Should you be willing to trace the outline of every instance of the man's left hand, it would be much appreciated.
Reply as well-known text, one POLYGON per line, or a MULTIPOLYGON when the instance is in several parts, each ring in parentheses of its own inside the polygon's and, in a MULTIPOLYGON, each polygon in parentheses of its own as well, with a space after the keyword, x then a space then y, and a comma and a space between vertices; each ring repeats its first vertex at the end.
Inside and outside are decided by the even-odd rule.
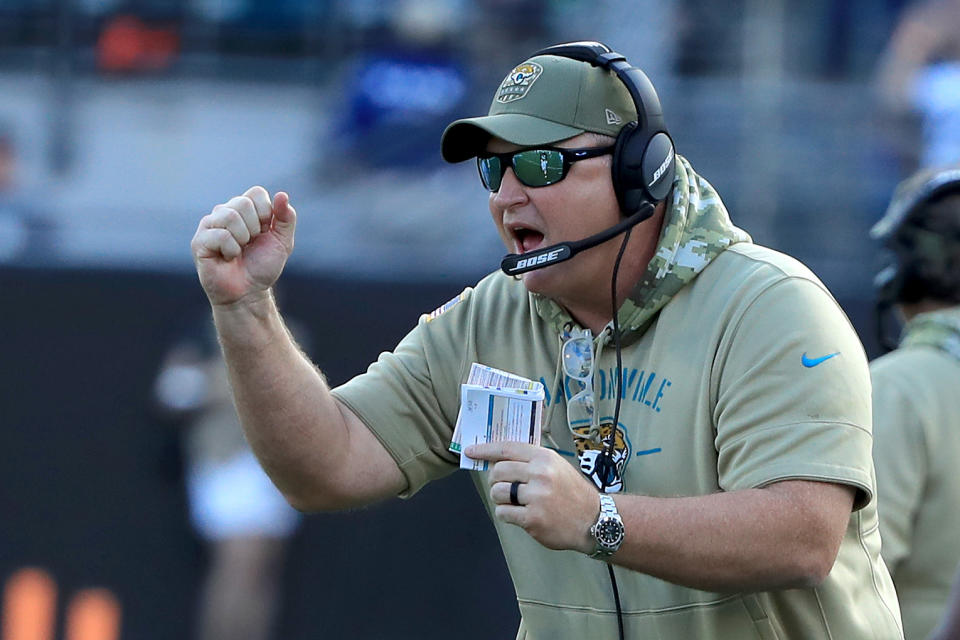
POLYGON ((490 497, 495 506, 495 516, 503 522, 519 526, 545 547, 558 550, 574 550, 592 554, 595 545, 589 531, 599 514, 599 493, 579 471, 551 449, 519 442, 502 442, 470 445, 463 452, 470 457, 492 463, 489 471, 490 497), (518 507, 510 503, 511 482, 520 482, 517 489, 518 507))

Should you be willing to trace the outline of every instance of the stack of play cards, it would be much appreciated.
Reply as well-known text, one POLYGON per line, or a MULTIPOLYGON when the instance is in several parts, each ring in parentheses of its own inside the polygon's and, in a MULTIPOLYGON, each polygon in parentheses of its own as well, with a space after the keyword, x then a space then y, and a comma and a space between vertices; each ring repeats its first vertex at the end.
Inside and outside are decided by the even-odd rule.
POLYGON ((461 453, 466 445, 488 442, 515 441, 540 445, 544 389, 542 384, 516 375, 473 362, 466 384, 461 384, 461 405, 449 451, 461 454, 461 468, 482 471, 487 470, 488 461, 474 460, 461 453))

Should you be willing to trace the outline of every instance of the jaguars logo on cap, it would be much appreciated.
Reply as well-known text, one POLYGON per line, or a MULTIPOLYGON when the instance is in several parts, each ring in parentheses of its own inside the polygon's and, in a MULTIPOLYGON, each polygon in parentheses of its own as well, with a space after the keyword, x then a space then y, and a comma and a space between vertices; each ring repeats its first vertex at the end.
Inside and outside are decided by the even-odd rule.
POLYGON ((531 62, 525 62, 514 68, 506 77, 501 84, 495 101, 502 103, 507 103, 521 99, 526 96, 530 88, 542 73, 543 69, 539 64, 531 62))

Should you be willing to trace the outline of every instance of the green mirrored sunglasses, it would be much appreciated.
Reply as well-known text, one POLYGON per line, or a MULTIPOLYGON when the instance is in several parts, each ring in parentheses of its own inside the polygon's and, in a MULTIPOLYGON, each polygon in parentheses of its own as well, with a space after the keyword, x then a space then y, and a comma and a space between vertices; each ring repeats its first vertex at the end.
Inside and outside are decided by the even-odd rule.
POLYGON ((482 183, 490 191, 495 192, 499 190, 506 168, 511 167, 518 180, 527 187, 541 187, 557 183, 566 177, 571 165, 575 162, 612 153, 614 145, 603 147, 575 149, 555 148, 529 149, 499 154, 488 153, 484 152, 477 157, 478 168, 482 183))

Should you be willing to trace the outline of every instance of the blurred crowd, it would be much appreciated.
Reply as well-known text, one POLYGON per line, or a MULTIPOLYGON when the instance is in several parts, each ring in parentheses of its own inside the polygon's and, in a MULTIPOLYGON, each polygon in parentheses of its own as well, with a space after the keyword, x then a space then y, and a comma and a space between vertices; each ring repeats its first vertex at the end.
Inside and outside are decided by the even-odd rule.
MULTIPOLYGON (((951 36, 956 7, 950 2, 738 1, 717 6, 690 1, 560 0, 325 0, 16 0, 0 5, 0 100, 0 123, 16 132, 23 186, 44 184, 30 199, 50 225, 51 261, 129 264, 130 257, 73 225, 79 214, 122 220, 110 229, 140 249, 139 267, 186 268, 181 252, 171 249, 199 208, 243 188, 248 176, 268 176, 310 210, 350 210, 354 221, 326 220, 322 230, 302 232, 317 243, 334 233, 343 241, 302 259, 308 270, 326 270, 342 261, 341 246, 376 246, 386 265, 375 276, 421 270, 397 251, 417 229, 434 229, 454 203, 483 201, 449 176, 465 170, 441 165, 436 142, 445 123, 462 114, 483 111, 487 95, 509 63, 546 43, 587 38, 604 39, 647 72, 659 89, 680 149, 711 173, 741 222, 763 242, 791 251, 814 265, 832 287, 844 288, 874 251, 864 237, 896 182, 922 163, 948 156, 954 108, 951 36), (829 206, 844 209, 837 232, 814 244, 796 239, 815 212, 829 206), (268 141, 287 146, 287 153, 224 157, 212 149, 268 141), (407 222, 394 216, 396 203, 418 203, 407 222), (117 210, 106 213, 98 205, 108 194, 117 210), (125 123, 126 128, 98 126, 105 120, 125 123), (276 91, 283 99, 269 100, 262 91, 276 91), (149 217, 165 220, 161 229, 149 223, 149 217), (435 183, 451 186, 439 195, 435 183)), ((469 258, 474 271, 485 269, 498 250, 493 242, 469 258)), ((476 235, 472 219, 459 219, 449 231, 464 238, 476 235)), ((428 233, 424 246, 438 244, 428 233)))

